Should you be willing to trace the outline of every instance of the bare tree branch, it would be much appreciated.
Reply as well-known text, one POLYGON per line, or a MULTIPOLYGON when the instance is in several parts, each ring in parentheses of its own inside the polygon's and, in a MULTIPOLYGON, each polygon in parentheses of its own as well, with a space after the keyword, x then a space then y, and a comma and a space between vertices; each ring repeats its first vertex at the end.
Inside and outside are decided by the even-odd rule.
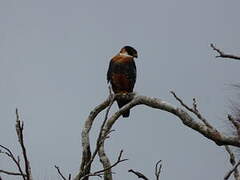
POLYGON ((229 156, 229 160, 231 164, 233 167, 228 173, 227 172, 224 178, 224 180, 226 180, 230 177, 233 172, 234 172, 234 176, 235 180, 240 180, 240 175, 238 169, 237 169, 239 165, 240 161, 236 164, 236 159, 234 154, 231 150, 229 146, 225 146, 225 150, 228 152, 229 156))
POLYGON ((26 149, 24 143, 24 138, 23 133, 24 125, 22 121, 20 121, 18 110, 17 108, 16 110, 16 124, 15 126, 18 139, 19 143, 21 147, 23 157, 24 161, 25 171, 24 173, 23 171, 20 164, 20 158, 19 156, 15 157, 11 151, 6 147, 2 145, 0 145, 0 148, 4 149, 5 151, 0 150, 0 153, 2 153, 6 155, 14 162, 18 169, 19 173, 12 172, 1 170, 0 169, 0 173, 3 173, 11 175, 22 176, 23 180, 32 180, 31 170, 29 161, 28 160, 26 149))
POLYGON ((97 141, 97 145, 96 152, 98 152, 99 157, 100 161, 102 164, 104 169, 108 169, 105 171, 104 172, 104 179, 107 180, 111 180, 112 178, 112 174, 111 169, 106 168, 111 166, 111 165, 110 161, 106 154, 104 150, 104 142, 106 138, 110 132, 110 131, 106 133, 103 135, 104 128, 106 121, 107 121, 109 112, 111 107, 114 102, 116 96, 111 93, 111 88, 109 88, 109 92, 111 100, 111 101, 105 115, 105 117, 100 129, 99 135, 97 141))
POLYGON ((180 108, 174 106, 158 98, 156 98, 139 95, 135 93, 130 93, 126 96, 127 95, 115 95, 115 99, 120 98, 126 98, 131 100, 130 102, 114 113, 108 118, 108 113, 110 109, 110 105, 114 102, 110 96, 102 103, 95 108, 90 114, 85 123, 82 133, 82 142, 83 150, 82 161, 80 171, 74 180, 80 180, 84 176, 84 180, 88 179, 89 176, 94 174, 90 172, 90 167, 86 170, 83 169, 88 166, 89 162, 92 162, 94 158, 92 158, 91 153, 89 139, 89 133, 91 129, 94 120, 99 113, 109 106, 106 112, 104 121, 100 130, 101 139, 101 145, 98 150, 99 156, 104 168, 105 180, 112 180, 111 166, 110 162, 105 153, 104 148, 104 143, 105 139, 108 135, 112 127, 121 115, 123 113, 127 110, 132 108, 138 105, 145 105, 149 107, 159 109, 170 113, 178 117, 184 125, 198 132, 220 146, 223 145, 230 145, 240 147, 240 140, 238 136, 228 136, 211 126, 207 121, 199 112, 197 108, 197 104, 195 98, 193 101, 193 107, 191 108, 184 104, 182 100, 176 96, 175 92, 172 92, 175 98, 189 111, 195 114, 202 122, 197 121, 186 111, 180 108))
POLYGON ((170 93, 174 96, 176 100, 180 102, 181 105, 189 111, 195 114, 198 118, 199 119, 207 126, 210 128, 213 128, 211 124, 210 126, 210 122, 209 124, 206 119, 201 115, 197 108, 197 105, 196 100, 197 99, 193 98, 193 108, 191 108, 184 103, 175 93, 176 92, 170 91, 170 93))
MULTIPOLYGON (((90 113, 88 117, 85 122, 82 132, 82 145, 83 149, 82 154, 82 159, 79 173, 78 174, 74 179, 76 180, 80 180, 80 178, 90 173, 91 165, 92 164, 88 165, 88 168, 86 168, 86 166, 89 162, 91 159, 91 150, 90 146, 89 133, 91 129, 93 123, 97 115, 109 105, 111 101, 111 99, 109 96, 105 101, 94 108, 90 113)), ((88 180, 88 177, 87 177, 83 180, 88 180)))
MULTIPOLYGON (((6 155, 14 162, 18 169, 19 173, 22 176, 23 180, 25 180, 26 176, 26 174, 24 174, 20 164, 20 160, 19 157, 16 159, 12 152, 11 151, 11 150, 6 147, 2 145, 0 145, 1 148, 5 150, 5 151, 0 150, 0 153, 2 153, 6 155)), ((3 169, 2 171, 4 171, 3 169)))
POLYGON ((161 164, 162 160, 160 160, 156 163, 155 168, 155 172, 156 180, 159 180, 160 179, 160 175, 162 168, 162 162, 161 164))
POLYGON ((198 122, 185 111, 183 109, 179 108, 176 107, 160 99, 156 98, 139 95, 135 94, 134 97, 131 102, 124 106, 118 111, 113 114, 108 120, 105 125, 104 130, 105 133, 109 131, 112 127, 113 125, 122 113, 127 110, 141 104, 154 108, 162 110, 170 113, 176 116, 181 120, 183 124, 192 129, 198 132, 214 142, 219 146, 224 145, 230 145, 238 147, 240 147, 240 140, 238 136, 227 136, 223 133, 220 132, 214 128, 210 128, 204 124, 198 122))
MULTIPOLYGON (((98 152, 99 157, 104 169, 106 169, 106 171, 104 173, 104 180, 112 180, 112 175, 111 168, 107 168, 110 167, 111 167, 111 165, 110 161, 105 152, 104 145, 104 141, 103 141, 100 146, 98 152)), ((111 131, 111 127, 110 129, 106 128, 106 124, 108 121, 107 122, 108 116, 108 111, 107 111, 104 122, 101 127, 100 134, 99 138, 102 139, 111 131)), ((132 100, 134 94, 132 93, 125 94, 119 93, 120 94, 115 94, 111 102, 108 110, 110 110, 110 108, 115 99, 122 98, 132 100)))
MULTIPOLYGON (((155 173, 156 180, 160 180, 160 175, 162 168, 162 162, 161 164, 162 160, 159 160, 155 165, 155 170, 154 175, 155 173)), ((146 180, 149 180, 144 174, 138 171, 136 171, 132 169, 128 170, 128 172, 130 172, 136 175, 138 178, 146 180)))
POLYGON ((135 171, 132 169, 128 170, 128 172, 130 172, 136 175, 138 178, 146 180, 149 180, 145 175, 137 171, 135 171))
POLYGON ((219 54, 219 55, 215 57, 218 58, 219 57, 224 58, 228 58, 238 60, 240 60, 240 56, 238 56, 230 54, 225 54, 224 52, 217 48, 212 44, 210 44, 211 48, 219 54))
POLYGON ((105 172, 110 169, 111 169, 116 166, 120 163, 129 160, 127 159, 122 159, 122 155, 123 151, 122 149, 119 154, 118 158, 116 162, 110 166, 102 170, 95 172, 96 174, 100 173, 105 172))
POLYGON ((13 172, 2 170, 0 170, 0 173, 7 174, 7 175, 20 176, 26 176, 26 175, 19 173, 13 172))
POLYGON ((32 176, 31 171, 30 162, 28 160, 26 149, 24 143, 24 138, 23 133, 24 125, 23 121, 20 121, 18 110, 17 108, 16 110, 16 130, 18 138, 18 142, 19 141, 21 147, 24 160, 25 170, 26 176, 26 180, 32 180, 32 176))
MULTIPOLYGON (((240 164, 240 159, 237 164, 235 164, 231 170, 225 175, 224 180, 228 180, 232 173, 236 171, 236 170, 240 164)), ((238 176, 236 177, 235 175, 235 180, 239 180, 240 177, 238 176)))
POLYGON ((240 139, 240 121, 239 123, 236 119, 235 121, 235 117, 234 119, 231 115, 228 115, 228 119, 236 129, 237 131, 237 133, 240 139))
POLYGON ((62 174, 59 167, 55 165, 54 167, 56 168, 58 173, 63 180, 71 180, 71 175, 70 173, 68 179, 62 174))
MULTIPOLYGON (((104 175, 104 180, 106 177, 105 178, 106 172, 110 172, 107 170, 109 170, 116 166, 120 163, 129 160, 127 159, 122 159, 122 156, 123 150, 121 150, 117 159, 115 163, 112 165, 101 170, 97 171, 93 173, 90 173, 81 178, 81 180, 87 177, 92 176, 100 176, 104 175)), ((112 173, 111 170, 110 173, 112 173)))
POLYGON ((80 169, 80 173, 76 176, 75 180, 80 179, 82 178, 80 177, 85 177, 85 179, 83 180, 88 180, 88 177, 90 176, 85 176, 86 174, 90 174, 91 165, 97 154, 103 142, 107 138, 110 133, 106 134, 103 136, 102 135, 102 130, 105 123, 108 117, 108 114, 113 103, 115 99, 115 94, 114 96, 111 92, 111 88, 109 88, 109 95, 108 99, 94 109, 90 114, 88 118, 85 123, 84 129, 82 131, 82 142, 83 150, 82 161, 80 169), (99 135, 97 139, 96 148, 92 156, 91 154, 89 138, 89 133, 91 129, 93 122, 98 114, 99 113, 107 107, 108 106, 103 123, 100 129, 99 135), (85 155, 86 157, 83 156, 85 155))

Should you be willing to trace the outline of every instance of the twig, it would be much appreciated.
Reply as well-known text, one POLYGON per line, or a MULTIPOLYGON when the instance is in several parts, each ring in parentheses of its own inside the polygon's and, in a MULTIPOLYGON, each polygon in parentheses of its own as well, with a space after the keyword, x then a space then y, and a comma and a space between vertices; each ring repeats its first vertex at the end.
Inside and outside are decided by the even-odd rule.
POLYGON ((127 159, 122 159, 122 156, 123 150, 121 150, 117 159, 115 163, 108 167, 101 170, 97 171, 93 173, 90 173, 86 175, 83 177, 81 178, 83 179, 90 176, 98 176, 105 175, 106 172, 116 166, 120 163, 129 160, 127 159))
POLYGON ((235 180, 240 180, 240 175, 238 170, 237 167, 235 169, 236 161, 235 156, 233 152, 231 150, 229 146, 225 146, 225 150, 228 152, 229 156, 229 160, 231 164, 233 167, 229 172, 225 175, 224 180, 226 180, 230 177, 233 172, 234 172, 234 174, 235 180))
POLYGON ((146 180, 149 180, 145 175, 137 171, 135 171, 132 169, 128 170, 128 172, 130 172, 136 175, 138 178, 146 180))
POLYGON ((229 147, 230 146, 225 146, 225 150, 228 152, 229 156, 229 160, 232 166, 233 164, 233 167, 236 163, 235 156, 229 147))
POLYGON ((217 59, 219 57, 224 58, 228 58, 238 60, 240 60, 240 57, 238 56, 237 56, 230 54, 226 54, 222 51, 214 46, 214 44, 210 44, 211 48, 219 54, 220 55, 215 56, 217 59))
POLYGON ((185 108, 196 115, 206 126, 213 129, 213 127, 209 124, 205 118, 203 118, 203 117, 198 110, 197 107, 196 99, 194 97, 193 100, 193 108, 191 108, 184 103, 175 93, 176 92, 170 91, 170 93, 174 96, 177 101, 179 101, 180 104, 185 108))
MULTIPOLYGON (((61 177, 63 180, 67 180, 66 176, 65 178, 64 176, 61 172, 59 167, 55 165, 54 167, 56 168, 58 173, 61 177)), ((69 174, 68 180, 71 180, 71 174, 69 174)))
POLYGON ((28 160, 26 149, 24 144, 24 140, 23 133, 24 125, 23 121, 20 121, 18 110, 17 108, 16 111, 16 130, 19 142, 21 147, 24 160, 25 169, 26 177, 27 180, 31 180, 32 179, 30 163, 28 160))
POLYGON ((239 137, 240 139, 240 123, 236 120, 230 115, 228 115, 228 119, 233 125, 236 129, 239 137))
POLYGON ((155 168, 155 172, 156 180, 159 180, 161 171, 162 169, 162 162, 161 164, 162 160, 160 160, 156 163, 155 168))
POLYGON ((26 175, 19 173, 13 172, 2 170, 0 168, 0 173, 7 174, 8 175, 21 176, 26 176, 26 175))
POLYGON ((118 158, 116 162, 110 166, 102 170, 94 172, 97 174, 102 172, 106 172, 107 170, 111 169, 120 163, 129 160, 127 159, 121 159, 123 151, 122 149, 119 154, 118 158))
POLYGON ((23 178, 23 180, 25 180, 26 176, 26 174, 24 174, 20 164, 20 160, 18 156, 18 159, 16 159, 11 151, 11 150, 6 147, 2 145, 0 145, 0 147, 4 149, 6 152, 0 151, 0 152, 5 154, 9 157, 10 157, 17 167, 19 172, 23 178))
MULTIPOLYGON (((224 180, 228 180, 232 173, 235 172, 240 164, 240 159, 237 164, 235 164, 231 170, 225 175, 224 180)), ((238 175, 237 179, 235 175, 235 179, 238 180, 239 178, 239 177, 238 175)))

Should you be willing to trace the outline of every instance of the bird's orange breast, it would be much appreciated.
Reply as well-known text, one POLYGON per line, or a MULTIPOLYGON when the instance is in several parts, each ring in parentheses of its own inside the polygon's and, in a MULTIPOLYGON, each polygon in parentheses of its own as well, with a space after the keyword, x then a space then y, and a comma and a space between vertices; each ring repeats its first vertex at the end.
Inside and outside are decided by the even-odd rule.
POLYGON ((112 84, 114 85, 113 87, 113 91, 116 93, 126 93, 130 92, 130 82, 126 75, 122 74, 114 73, 112 75, 112 84))
POLYGON ((133 57, 127 56, 118 55, 116 56, 112 59, 113 62, 118 63, 129 63, 129 61, 133 61, 133 57))

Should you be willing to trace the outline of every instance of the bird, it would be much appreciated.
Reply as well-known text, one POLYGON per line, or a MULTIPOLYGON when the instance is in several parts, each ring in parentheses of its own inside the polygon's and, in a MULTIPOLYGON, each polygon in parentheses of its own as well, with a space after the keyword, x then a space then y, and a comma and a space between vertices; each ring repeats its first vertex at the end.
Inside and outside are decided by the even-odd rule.
MULTIPOLYGON (((120 94, 125 94, 133 92, 134 86, 135 85, 137 72, 135 63, 134 58, 138 58, 138 55, 137 50, 130 46, 124 46, 117 55, 116 55, 110 60, 109 67, 107 73, 107 80, 108 84, 110 81, 111 87, 112 89, 115 94, 122 93, 120 94)), ((131 101, 132 100, 118 99, 117 98, 117 102, 119 109, 131 101)), ((125 118, 129 117, 130 113, 130 110, 129 110, 122 112, 122 116, 125 118)))

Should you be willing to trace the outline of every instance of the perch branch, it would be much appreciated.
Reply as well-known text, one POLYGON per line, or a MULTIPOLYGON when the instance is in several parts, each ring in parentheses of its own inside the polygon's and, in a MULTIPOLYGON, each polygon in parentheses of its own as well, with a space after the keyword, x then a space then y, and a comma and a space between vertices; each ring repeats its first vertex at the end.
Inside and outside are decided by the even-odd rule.
MULTIPOLYGON (((146 105, 146 106, 168 112, 178 117, 184 125, 198 132, 210 140, 214 142, 219 146, 226 145, 231 145, 236 147, 240 147, 240 140, 238 136, 228 136, 214 128, 209 124, 205 118, 203 118, 197 109, 196 101, 194 99, 193 105, 193 109, 186 106, 188 111, 182 110, 182 108, 176 107, 167 102, 162 100, 158 98, 150 97, 139 95, 135 93, 131 93, 127 95, 115 95, 115 99, 120 98, 130 99, 131 101, 107 118, 105 118, 106 122, 104 122, 102 130, 100 130, 101 134, 101 139, 104 139, 101 144, 98 150, 98 153, 103 166, 105 176, 104 177, 105 180, 112 180, 112 176, 111 169, 111 165, 104 151, 104 143, 105 137, 107 137, 113 125, 124 112, 138 105, 146 105), (201 122, 196 121, 187 111, 192 112, 203 121, 201 122)), ((82 131, 82 145, 83 147, 82 160, 79 174, 76 176, 75 180, 84 179, 81 177, 85 177, 84 180, 87 180, 89 176, 85 176, 90 174, 90 166, 86 171, 84 169, 91 159, 91 153, 89 139, 89 131, 91 130, 92 124, 96 116, 107 107, 112 103, 110 95, 105 101, 92 110, 89 116, 85 122, 84 127, 82 131)))
POLYGON ((240 56, 238 56, 230 54, 226 54, 222 51, 214 46, 214 44, 210 44, 211 48, 219 54, 220 55, 215 56, 217 59, 218 57, 225 58, 230 58, 231 59, 240 60, 240 56))
MULTIPOLYGON (((82 156, 82 160, 81 162, 79 174, 73 179, 78 180, 80 180, 80 178, 90 173, 91 163, 89 166, 88 164, 91 159, 91 150, 90 146, 89 133, 91 129, 93 123, 97 115, 109 105, 111 100, 111 99, 110 95, 105 101, 94 108, 90 113, 88 117, 85 122, 82 132, 82 149, 83 147, 82 156), (85 167, 88 165, 88 168, 85 167)), ((86 180, 88 180, 88 177, 87 177, 83 179, 86 180)))
MULTIPOLYGON (((108 170, 104 172, 104 180, 112 180, 112 174, 111 169, 107 168, 110 167, 111 167, 111 165, 110 161, 105 152, 104 145, 104 140, 103 142, 100 146, 98 153, 99 157, 104 169, 106 169, 108 170)), ((108 124, 110 117, 107 121, 107 118, 105 118, 105 122, 104 122, 102 127, 101 128, 101 137, 104 138, 111 130, 111 128, 108 128, 108 124)), ((114 99, 118 99, 121 98, 125 99, 132 100, 135 94, 135 93, 122 94, 120 93, 114 95, 114 99)))
POLYGON ((111 101, 107 110, 105 116, 104 120, 101 126, 97 142, 97 149, 96 149, 98 153, 100 161, 101 162, 104 169, 108 169, 105 171, 104 172, 104 179, 107 180, 111 180, 112 178, 112 174, 111 169, 107 168, 111 166, 110 160, 109 159, 106 154, 104 150, 104 141, 108 135, 111 131, 109 131, 104 134, 103 135, 104 129, 104 127, 108 118, 108 115, 111 107, 114 102, 116 95, 112 95, 111 93, 111 89, 109 87, 110 97, 111 97, 111 101))
POLYGON ((108 120, 105 125, 104 130, 105 133, 109 131, 112 127, 115 122, 120 116, 123 112, 140 104, 165 111, 170 113, 178 117, 184 125, 198 132, 209 139, 216 143, 216 144, 220 146, 223 145, 230 145, 238 147, 240 147, 240 140, 238 136, 227 136, 223 133, 220 132, 214 128, 210 128, 204 124, 196 121, 193 117, 192 117, 184 110, 180 108, 174 106, 160 99, 156 98, 139 95, 135 94, 134 97, 131 102, 124 106, 118 111, 113 114, 108 120))

